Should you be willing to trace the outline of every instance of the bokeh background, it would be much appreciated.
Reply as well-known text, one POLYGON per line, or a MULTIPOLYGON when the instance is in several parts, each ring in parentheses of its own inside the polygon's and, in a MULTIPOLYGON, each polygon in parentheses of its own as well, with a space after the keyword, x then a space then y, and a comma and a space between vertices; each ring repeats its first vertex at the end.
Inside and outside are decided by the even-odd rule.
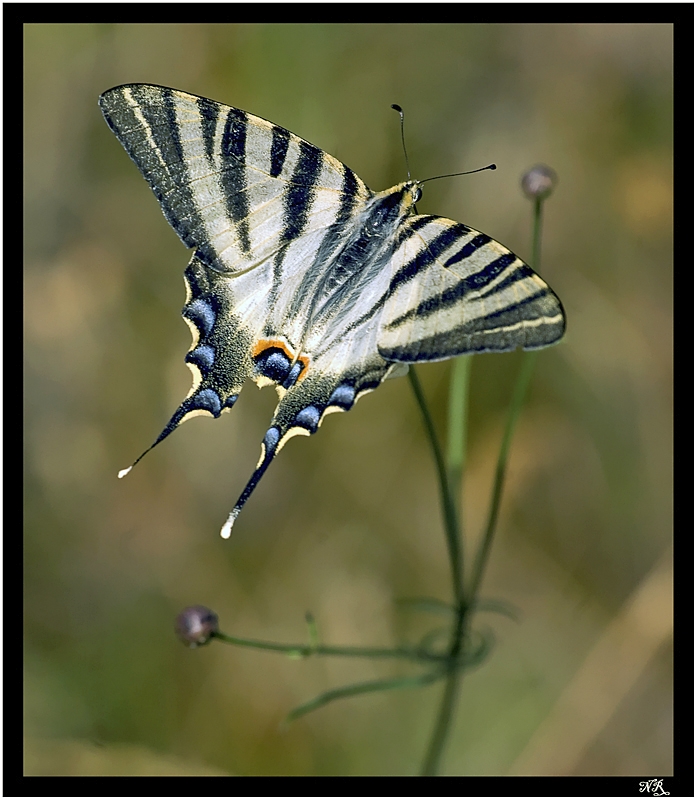
MULTIPOLYGON (((481 615, 498 642, 489 660, 465 679, 443 772, 464 775, 668 775, 672 773, 671 524, 672 470, 672 26, 667 24, 483 25, 69 25, 28 24, 24 28, 25 602, 25 772, 31 774, 415 774, 423 757, 442 688, 438 687, 340 701, 282 729, 278 725, 290 708, 333 686, 401 673, 402 666, 340 659, 303 661, 219 644, 189 651, 173 637, 173 617, 186 605, 200 603, 217 610, 225 632, 287 642, 306 641, 305 611, 312 611, 326 644, 387 645, 415 639, 442 621, 398 604, 400 597, 449 597, 450 579, 434 467, 408 381, 391 380, 346 415, 330 416, 316 437, 294 439, 269 470, 226 543, 217 531, 256 463, 276 393, 248 386, 231 415, 188 422, 120 482, 115 476, 155 438, 190 387, 183 359, 191 337, 180 316, 187 252, 166 223, 150 190, 100 116, 96 98, 105 89, 128 81, 163 84, 232 104, 279 123, 342 159, 377 191, 405 178, 395 101, 406 109, 406 134, 412 172, 424 177, 497 163, 498 171, 429 183, 419 210, 462 220, 529 258, 531 206, 518 187, 523 171, 542 161, 559 174, 559 187, 545 207, 542 273, 562 299, 569 318, 564 343, 540 354, 528 404, 516 433, 500 522, 483 593, 516 606, 521 622, 481 615)), ((468 552, 483 526, 503 421, 521 354, 476 356, 473 369, 470 444, 465 482, 468 552)), ((450 363, 418 368, 442 434, 450 363)))

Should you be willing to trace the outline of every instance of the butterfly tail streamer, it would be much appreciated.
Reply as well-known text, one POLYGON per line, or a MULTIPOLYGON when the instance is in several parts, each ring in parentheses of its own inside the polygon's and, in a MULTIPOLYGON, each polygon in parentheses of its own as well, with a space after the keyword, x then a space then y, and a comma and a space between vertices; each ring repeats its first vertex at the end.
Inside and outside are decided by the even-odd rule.
POLYGON ((127 468, 119 471, 118 477, 123 478, 153 449, 178 428, 181 423, 191 417, 203 414, 207 414, 217 419, 224 410, 229 410, 237 399, 237 395, 232 395, 228 397, 223 406, 218 395, 212 390, 204 389, 189 397, 180 405, 154 443, 149 447, 127 468))
MULTIPOLYGON (((262 442, 261 455, 256 467, 221 530, 221 538, 229 538, 235 521, 274 458, 290 438, 297 435, 311 435, 317 431, 325 414, 335 410, 348 410, 338 406, 338 401, 341 391, 322 391, 320 387, 323 381, 313 380, 313 376, 309 376, 304 380, 293 386, 284 393, 262 442)), ((345 405, 352 406, 354 394, 352 388, 349 393, 344 390, 345 405)))
POLYGON ((262 443, 262 454, 256 468, 231 512, 221 530, 221 537, 225 539, 230 537, 233 525, 239 514, 269 466, 279 449, 280 433, 277 427, 271 426, 267 432, 262 443))
POLYGON ((188 401, 184 401, 173 415, 163 430, 152 445, 151 445, 128 467, 118 472, 118 477, 123 478, 154 448, 174 431, 184 419, 187 414, 192 410, 191 405, 188 401))
POLYGON ((356 375, 327 374, 322 371, 312 372, 286 389, 282 387, 282 396, 270 425, 262 442, 261 456, 253 473, 221 530, 221 537, 228 539, 235 521, 274 458, 291 438, 298 435, 308 436, 316 433, 327 415, 332 413, 349 411, 360 397, 375 389, 391 372, 392 366, 381 359, 376 359, 364 365, 356 375))

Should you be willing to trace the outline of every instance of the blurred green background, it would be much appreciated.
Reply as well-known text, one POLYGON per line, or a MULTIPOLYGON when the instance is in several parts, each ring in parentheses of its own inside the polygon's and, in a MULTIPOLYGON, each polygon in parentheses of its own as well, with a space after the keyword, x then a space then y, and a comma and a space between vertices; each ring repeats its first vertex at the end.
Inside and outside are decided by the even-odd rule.
MULTIPOLYGON (((398 598, 429 595, 449 600, 450 578, 431 455, 407 380, 389 381, 348 414, 329 417, 316 437, 293 439, 268 472, 226 543, 217 532, 256 463, 276 393, 248 386, 231 415, 188 422, 121 482, 115 476, 155 438, 190 387, 183 359, 191 337, 180 316, 187 252, 165 221, 147 185, 102 119, 96 100, 105 89, 128 81, 163 84, 232 104, 281 124, 343 160, 377 191, 405 178, 395 101, 406 109, 406 135, 412 171, 419 178, 497 163, 498 171, 429 183, 418 211, 459 219, 529 258, 531 206, 519 189, 521 173, 539 161, 553 166, 561 180, 545 211, 542 271, 569 314, 564 343, 540 354, 527 407, 516 432, 502 513, 483 593, 516 605, 521 623, 490 615, 480 617, 498 638, 491 658, 465 680, 444 768, 446 774, 668 775, 672 773, 671 527, 672 479, 672 25, 57 25, 29 24, 24 28, 25 254, 25 772, 32 774, 413 774, 419 770, 440 698, 441 687, 340 701, 280 730, 279 723, 291 707, 340 684, 399 674, 400 665, 337 659, 299 660, 216 644, 192 652, 175 641, 172 621, 182 607, 198 602, 216 610, 226 633, 291 642, 306 640, 305 611, 312 610, 325 643, 385 646, 416 638, 439 621, 396 604, 398 598)), ((465 480, 468 551, 484 522, 502 423, 521 357, 518 353, 474 359, 469 459, 465 480)), ((418 368, 442 433, 450 363, 418 368)))

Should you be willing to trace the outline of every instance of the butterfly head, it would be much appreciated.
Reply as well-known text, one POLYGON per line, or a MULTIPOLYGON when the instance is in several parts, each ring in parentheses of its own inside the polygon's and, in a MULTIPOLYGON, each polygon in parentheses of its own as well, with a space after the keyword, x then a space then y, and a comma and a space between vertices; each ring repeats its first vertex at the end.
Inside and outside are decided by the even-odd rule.
POLYGON ((422 196, 421 182, 413 180, 411 180, 399 185, 403 194, 403 203, 408 213, 415 209, 416 204, 421 200, 422 196))
POLYGON ((387 218, 391 218, 396 222, 415 212, 416 208, 416 203, 421 199, 422 193, 420 182, 411 180, 396 185, 382 194, 378 202, 378 206, 383 217, 387 218))

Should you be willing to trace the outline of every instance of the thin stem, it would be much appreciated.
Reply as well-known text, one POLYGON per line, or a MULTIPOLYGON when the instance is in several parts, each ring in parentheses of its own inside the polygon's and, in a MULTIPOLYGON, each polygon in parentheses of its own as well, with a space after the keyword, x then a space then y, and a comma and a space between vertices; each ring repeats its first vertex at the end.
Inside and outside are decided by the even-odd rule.
POLYGON ((449 483, 447 470, 432 418, 430 413, 418 378, 413 364, 409 369, 409 378, 421 412, 430 442, 439 478, 442 510, 450 561, 454 596, 459 604, 465 596, 464 571, 463 567, 457 510, 453 500, 449 483))
POLYGON ((421 775, 426 776, 437 776, 439 766, 451 725, 458 698, 462 676, 461 672, 451 671, 447 678, 435 727, 422 768, 421 775))
POLYGON ((335 700, 357 695, 379 691, 417 687, 427 685, 441 678, 443 673, 439 672, 427 673, 423 675, 381 680, 353 684, 330 690, 295 708, 288 714, 285 721, 290 722, 306 714, 335 700))
POLYGON ((462 476, 464 471, 466 458, 468 414, 468 398, 472 359, 472 355, 463 355, 453 361, 451 371, 448 416, 448 431, 447 464, 451 492, 458 514, 462 536, 462 476))
POLYGON ((292 657, 327 656, 334 656, 368 658, 387 658, 404 659, 416 661, 441 661, 443 656, 436 653, 430 653, 424 650, 407 648, 382 648, 339 646, 330 646, 313 643, 309 644, 288 644, 238 637, 216 631, 211 637, 229 644, 284 653, 292 657))
POLYGON ((534 272, 539 272, 541 259, 542 220, 543 199, 539 197, 534 199, 533 212, 533 222, 531 256, 531 266, 534 272))
POLYGON ((471 603, 477 596, 492 543, 500 508, 509 451, 514 429, 522 408, 535 365, 537 353, 528 351, 524 355, 509 409, 497 462, 487 522, 483 537, 475 557, 468 596, 471 603))
MULTIPOLYGON (((464 575, 464 550, 461 531, 461 512, 462 478, 466 457, 468 399, 472 356, 466 355, 455 360, 451 372, 448 415, 447 478, 450 496, 454 506, 457 529, 452 532, 453 543, 448 545, 453 573, 464 575)), ((469 606, 463 585, 454 583, 455 609, 456 613, 451 638, 449 657, 449 668, 437 718, 422 769, 422 776, 432 776, 437 774, 457 706, 463 672, 456 667, 463 648, 468 621, 469 606)), ((452 533, 446 529, 449 541, 452 533)))

